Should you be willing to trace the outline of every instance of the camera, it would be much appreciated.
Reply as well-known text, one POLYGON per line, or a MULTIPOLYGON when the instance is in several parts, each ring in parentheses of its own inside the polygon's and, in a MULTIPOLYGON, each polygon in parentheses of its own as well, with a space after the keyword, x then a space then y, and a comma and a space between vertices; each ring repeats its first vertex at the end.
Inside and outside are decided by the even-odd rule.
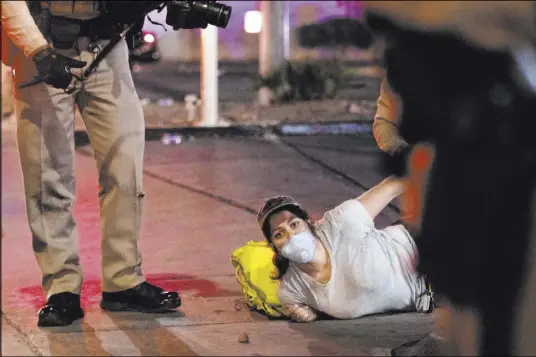
POLYGON ((142 17, 154 10, 162 11, 165 6, 167 9, 166 24, 173 27, 174 30, 185 29, 206 28, 208 24, 223 28, 227 27, 232 11, 232 7, 212 1, 178 1, 174 0, 160 1, 103 1, 99 1, 99 10, 109 18, 112 22, 127 25, 135 21, 139 21, 143 23, 142 17))
POLYGON ((208 24, 222 28, 226 28, 228 24, 231 15, 232 9, 231 7, 214 1, 197 1, 167 1, 167 9, 166 24, 173 27, 174 30, 181 29, 206 28, 208 24))

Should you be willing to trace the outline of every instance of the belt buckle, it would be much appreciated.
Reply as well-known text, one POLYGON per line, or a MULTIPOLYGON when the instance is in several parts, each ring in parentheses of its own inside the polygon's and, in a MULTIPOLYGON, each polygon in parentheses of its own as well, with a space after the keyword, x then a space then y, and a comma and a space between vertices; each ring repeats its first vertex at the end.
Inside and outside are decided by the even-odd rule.
MULTIPOLYGON (((91 42, 88 46, 88 48, 89 52, 93 53, 94 58, 93 59, 94 62, 97 58, 97 57, 102 50, 102 46, 97 42, 91 42)), ((90 72, 92 73, 96 71, 97 67, 96 67, 90 72)))

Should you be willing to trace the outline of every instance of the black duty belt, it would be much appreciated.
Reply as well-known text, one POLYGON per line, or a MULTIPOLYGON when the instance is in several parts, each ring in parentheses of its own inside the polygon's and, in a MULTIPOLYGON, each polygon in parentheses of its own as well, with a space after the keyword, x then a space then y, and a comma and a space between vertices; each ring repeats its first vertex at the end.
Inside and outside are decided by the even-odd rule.
POLYGON ((111 39, 117 32, 117 26, 105 16, 100 16, 93 19, 86 20, 82 20, 60 16, 50 16, 50 30, 49 32, 51 40, 55 47, 61 49, 66 49, 73 48, 76 39, 80 37, 88 37, 93 41, 101 39, 111 39))
POLYGON ((117 29, 116 24, 112 23, 106 16, 100 16, 93 19, 83 21, 81 25, 80 34, 79 36, 83 36, 91 38, 100 39, 110 39, 117 33, 117 29))

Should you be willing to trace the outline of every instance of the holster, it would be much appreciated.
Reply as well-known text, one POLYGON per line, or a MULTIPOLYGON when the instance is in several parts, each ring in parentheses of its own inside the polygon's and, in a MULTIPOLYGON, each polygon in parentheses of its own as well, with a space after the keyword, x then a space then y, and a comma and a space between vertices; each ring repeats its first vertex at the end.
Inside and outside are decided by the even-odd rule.
MULTIPOLYGON (((51 41, 55 48, 64 49, 68 49, 73 47, 75 42, 78 37, 87 37, 94 41, 105 39, 110 39, 123 30, 122 25, 112 22, 108 16, 103 15, 94 19, 88 20, 79 20, 70 18, 55 16, 51 16, 50 21, 50 28, 49 33, 51 41)), ((144 21, 140 20, 135 25, 127 34, 125 37, 129 50, 137 47, 141 40, 142 34, 142 29, 144 21)))
POLYGON ((28 6, 31 14, 36 24, 43 35, 47 39, 49 38, 50 28, 50 20, 51 16, 49 6, 49 2, 43 1, 27 1, 28 6))
POLYGON ((125 27, 135 22, 135 24, 131 31, 126 34, 125 39, 129 49, 133 49, 137 47, 141 41, 144 18, 140 19, 141 15, 146 14, 155 8, 161 1, 106 1, 102 0, 99 3, 101 13, 115 23, 118 29, 118 32, 122 31, 125 27))
POLYGON ((76 39, 80 37, 87 37, 94 41, 102 39, 110 39, 117 34, 117 29, 115 25, 109 21, 107 17, 102 16, 89 20, 81 20, 57 16, 50 16, 50 38, 55 48, 62 49, 66 49, 73 48, 76 39))
POLYGON ((80 35, 82 25, 82 21, 77 20, 63 17, 53 16, 51 18, 49 35, 50 33, 50 39, 54 47, 60 49, 68 49, 73 48, 76 40, 80 35))

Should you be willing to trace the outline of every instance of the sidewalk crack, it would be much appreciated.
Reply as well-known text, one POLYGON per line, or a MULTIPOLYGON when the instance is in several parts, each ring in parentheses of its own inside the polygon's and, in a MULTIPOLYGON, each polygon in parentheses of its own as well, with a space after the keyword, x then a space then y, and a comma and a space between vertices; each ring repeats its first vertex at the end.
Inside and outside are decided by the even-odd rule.
POLYGON ((33 352, 35 356, 44 356, 44 355, 41 351, 31 340, 27 334, 25 334, 19 326, 11 320, 2 312, 2 318, 8 326, 12 327, 13 329, 19 333, 24 344, 33 352))

